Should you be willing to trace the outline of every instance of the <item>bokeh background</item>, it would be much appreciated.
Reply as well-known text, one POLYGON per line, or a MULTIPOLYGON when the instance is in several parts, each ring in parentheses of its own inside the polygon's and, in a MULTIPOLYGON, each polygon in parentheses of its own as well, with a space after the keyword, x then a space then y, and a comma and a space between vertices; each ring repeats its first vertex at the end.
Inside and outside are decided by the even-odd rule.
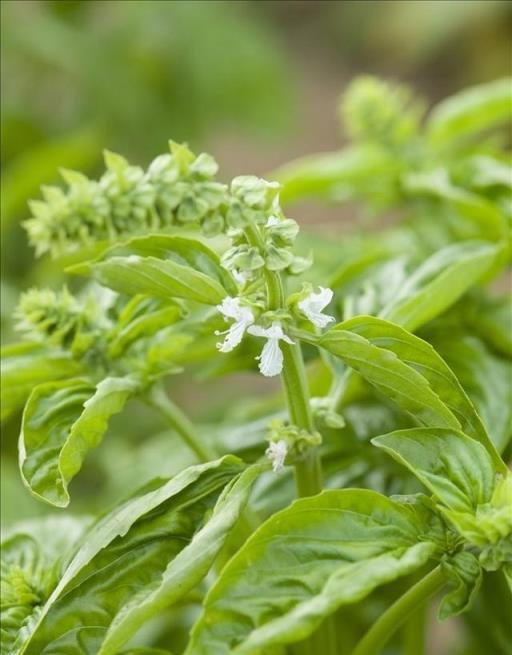
MULTIPOLYGON (((101 150, 107 147, 144 166, 167 147, 167 140, 187 141, 194 150, 212 152, 220 163, 222 179, 245 173, 267 175, 294 157, 339 147, 345 140, 337 115, 338 98, 355 75, 369 73, 408 82, 431 103, 468 85, 483 83, 511 73, 512 3, 496 0, 470 1, 335 1, 308 0, 244 1, 59 0, 51 1, 3 0, 2 13, 1 175, 2 333, 5 344, 14 338, 12 313, 22 288, 62 284, 61 269, 47 259, 35 261, 20 223, 28 216, 27 199, 38 196, 40 184, 58 183, 58 167, 75 168, 93 176, 102 170, 101 150)), ((169 450, 168 441, 139 406, 126 420, 114 422, 107 441, 88 462, 75 486, 74 511, 94 511, 116 498, 148 471, 180 470, 191 455, 169 450), (150 444, 141 442, 140 435, 158 432, 150 444), (144 462, 137 456, 144 445, 144 462)), ((50 511, 33 501, 21 484, 15 461, 19 416, 7 423, 2 432, 2 524, 50 511)), ((184 379, 175 391, 180 402, 203 421, 214 420, 218 395, 227 393, 218 386, 184 379)), ((299 203, 292 213, 307 229, 337 231, 350 221, 350 211, 299 203)), ((454 637, 453 628, 442 640, 446 646, 454 637)))

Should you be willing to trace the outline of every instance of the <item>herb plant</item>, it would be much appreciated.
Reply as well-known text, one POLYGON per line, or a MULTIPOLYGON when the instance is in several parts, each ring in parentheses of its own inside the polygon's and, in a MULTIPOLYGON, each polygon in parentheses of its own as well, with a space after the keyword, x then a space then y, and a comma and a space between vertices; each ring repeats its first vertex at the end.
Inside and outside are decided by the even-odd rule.
POLYGON ((408 654, 424 652, 422 616, 429 599, 440 593, 439 620, 461 615, 466 619, 466 652, 506 653, 512 577, 512 477, 506 465, 512 432, 510 399, 512 342, 509 300, 492 289, 510 260, 511 172, 501 128, 510 113, 510 81, 499 81, 449 97, 423 118, 423 106, 407 88, 364 77, 354 82, 341 104, 352 142, 345 150, 291 163, 276 173, 282 184, 245 175, 221 184, 214 159, 175 142, 145 170, 110 152, 105 153, 106 172, 96 181, 74 171, 63 171, 65 187, 44 187, 25 226, 37 254, 63 258, 69 274, 89 280, 76 291, 32 289, 22 295, 16 315, 26 340, 3 348, 3 418, 23 407, 19 445, 19 468, 26 487, 37 499, 63 509, 70 503, 70 486, 91 449, 100 445, 112 417, 134 398, 149 406, 193 452, 198 462, 171 477, 152 479, 97 518, 55 516, 14 526, 4 536, 2 562, 2 652, 14 655, 95 655, 184 653, 188 655, 379 654, 389 647, 408 654), (211 431, 197 426, 169 396, 169 377, 200 367, 219 377, 245 370, 281 379, 284 393, 262 406, 240 396, 237 426, 227 421, 211 431), (401 219, 392 227, 373 234, 363 225, 336 241, 309 236, 301 241, 298 224, 283 213, 279 194, 286 203, 308 196, 336 202, 356 201, 367 213, 393 209, 401 219), (492 599, 499 599, 500 611, 485 611, 492 599), (191 629, 187 644, 179 636, 191 629))

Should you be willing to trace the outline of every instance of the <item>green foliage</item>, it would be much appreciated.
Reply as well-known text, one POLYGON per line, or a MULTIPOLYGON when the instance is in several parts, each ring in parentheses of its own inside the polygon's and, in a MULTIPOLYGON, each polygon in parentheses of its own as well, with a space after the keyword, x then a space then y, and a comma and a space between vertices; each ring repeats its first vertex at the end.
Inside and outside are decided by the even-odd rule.
MULTIPOLYGON (((96 522, 77 521, 49 536, 34 522, 6 534, 2 564, 2 649, 9 655, 134 655, 184 652, 190 655, 339 653, 355 646, 354 655, 381 653, 400 625, 443 588, 439 619, 460 615, 473 627, 482 615, 482 593, 510 579, 512 564, 512 477, 506 466, 512 436, 510 302, 491 290, 510 260, 507 164, 498 140, 480 133, 492 128, 499 137, 507 88, 502 81, 445 100, 422 122, 422 105, 407 88, 364 77, 349 90, 341 108, 354 143, 342 152, 291 165, 283 175, 285 200, 310 194, 339 201, 356 198, 375 207, 389 206, 406 215, 402 222, 372 237, 363 233, 343 240, 301 237, 297 223, 282 212, 279 184, 246 175, 221 184, 214 159, 175 143, 144 170, 111 152, 105 152, 106 171, 98 181, 68 170, 62 173, 68 188, 45 187, 26 226, 37 253, 59 256, 76 251, 66 271, 93 281, 77 293, 32 288, 21 297, 16 315, 27 342, 8 346, 3 353, 4 418, 23 408, 18 457, 22 480, 35 497, 61 509, 70 503, 69 486, 75 477, 110 478, 132 494, 105 513, 106 495, 97 494, 96 522), (255 358, 264 377, 281 376, 287 412, 280 394, 258 402, 235 395, 227 373, 255 373, 255 358), (175 375, 200 373, 190 403, 197 425, 179 407, 189 385, 175 375), (215 415, 202 414, 201 385, 209 375, 215 415), (136 439, 137 462, 124 458, 136 439), (321 256, 317 264, 307 252, 312 244, 321 256), (111 425, 113 435, 93 455, 111 425), (161 419, 169 431, 155 436, 161 419)), ((503 620, 498 612, 492 622, 498 653, 503 620)), ((243 377, 235 379, 236 391, 244 394, 243 377)))
POLYGON ((337 153, 323 153, 290 163, 275 173, 284 186, 283 199, 290 202, 311 196, 341 202, 356 199, 376 209, 400 206, 408 212, 407 232, 416 242, 416 247, 436 250, 440 244, 456 240, 473 238, 497 241, 505 238, 510 228, 510 215, 506 194, 510 184, 510 167, 503 155, 501 129, 509 121, 512 85, 509 78, 468 89, 443 101, 431 111, 423 125, 421 121, 421 102, 414 98, 412 91, 398 84, 386 83, 371 77, 355 79, 342 99, 342 118, 353 143, 337 153), (491 140, 484 135, 489 130, 497 131, 499 138, 491 140), (428 248, 428 243, 433 237, 436 242, 428 248), (425 244, 425 232, 429 233, 425 244))
POLYGON ((222 301, 226 294, 236 289, 228 272, 220 266, 218 258, 211 250, 197 240, 175 236, 154 235, 132 239, 122 246, 116 246, 105 253, 99 260, 74 266, 69 270, 74 273, 89 274, 102 284, 126 295, 144 294, 170 300, 174 298, 183 298, 206 304, 216 304, 222 301))
POLYGON ((108 513, 87 531, 86 539, 60 573, 60 577, 24 632, 20 632, 16 646, 27 655, 61 648, 82 649, 84 653, 97 653, 104 642, 108 653, 108 641, 115 636, 118 648, 137 627, 137 619, 122 631, 120 627, 127 612, 145 611, 146 615, 151 615, 151 597, 157 582, 167 585, 165 589, 170 602, 183 596, 206 574, 222 542, 222 536, 236 520, 247 494, 247 483, 243 491, 237 483, 219 497, 223 488, 243 470, 241 463, 232 456, 215 462, 190 468, 170 480, 155 480, 108 513), (183 576, 174 582, 168 565, 183 552, 197 550, 195 539, 205 540, 201 531, 193 537, 218 499, 219 502, 204 529, 216 537, 192 568, 182 572, 183 576), (117 594, 110 593, 110 588, 117 588, 117 594))
POLYGON ((138 390, 137 380, 132 377, 120 378, 106 378, 97 385, 85 379, 75 379, 38 385, 29 396, 23 415, 19 446, 20 456, 20 467, 25 484, 39 498, 60 507, 65 507, 69 504, 68 484, 80 469, 88 450, 99 445, 107 429, 110 417, 121 410, 128 398, 138 390))
POLYGON ((204 614, 194 629, 188 653, 222 654, 231 652, 254 653, 269 647, 299 641, 312 633, 324 617, 342 605, 360 600, 370 593, 374 588, 420 568, 438 550, 435 541, 421 540, 421 535, 429 530, 429 517, 413 505, 394 502, 371 491, 331 490, 313 498, 301 500, 271 518, 250 539, 224 570, 206 598, 204 614))

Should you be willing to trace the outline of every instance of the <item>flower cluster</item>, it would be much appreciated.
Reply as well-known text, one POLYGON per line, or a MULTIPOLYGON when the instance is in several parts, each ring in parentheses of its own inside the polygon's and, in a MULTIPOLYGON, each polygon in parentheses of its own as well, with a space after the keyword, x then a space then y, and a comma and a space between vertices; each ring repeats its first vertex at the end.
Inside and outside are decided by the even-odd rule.
POLYGON ((270 423, 267 438, 269 445, 265 452, 266 456, 270 460, 274 473, 282 470, 287 459, 291 462, 301 458, 311 447, 318 446, 321 442, 321 438, 320 434, 316 432, 311 434, 306 431, 277 419, 270 423))
POLYGON ((64 170, 62 175, 67 185, 67 190, 56 187, 42 187, 43 199, 29 202, 32 215, 24 224, 37 255, 49 252, 54 257, 101 240, 109 240, 173 226, 196 224, 208 235, 217 234, 225 230, 225 216, 231 203, 227 186, 214 180, 218 167, 213 158, 206 154, 195 155, 185 146, 170 142, 170 153, 157 157, 146 171, 139 167, 130 165, 122 156, 105 151, 106 171, 98 181, 90 180, 80 173, 64 170))
POLYGON ((404 145, 416 135, 424 109, 423 102, 414 96, 409 88, 403 85, 388 83, 372 76, 363 76, 358 78, 349 88, 340 105, 340 112, 347 130, 354 139, 382 144, 393 147, 404 145))
MULTIPOLYGON (((261 316, 263 324, 257 322, 254 306, 250 305, 248 301, 240 297, 226 297, 217 308, 226 321, 232 321, 230 327, 225 332, 216 332, 217 335, 226 335, 223 342, 219 342, 217 347, 221 352, 226 353, 231 351, 240 344, 246 332, 253 336, 265 338, 266 342, 258 358, 260 372, 267 377, 272 377, 280 374, 283 367, 283 355, 280 345, 280 341, 293 345, 293 340, 284 332, 282 321, 274 320, 268 325, 270 312, 261 316)), ((335 318, 323 313, 323 309, 330 303, 333 293, 330 289, 321 288, 318 292, 312 291, 297 304, 304 317, 316 327, 324 327, 335 318)))
POLYGON ((246 280, 252 278, 257 270, 264 269, 271 271, 284 271, 291 274, 297 274, 307 269, 311 262, 304 258, 295 256, 291 250, 299 230, 297 223, 293 220, 284 217, 279 204, 279 185, 253 176, 242 176, 234 179, 230 185, 231 202, 226 216, 229 229, 228 233, 232 240, 232 247, 225 252, 222 259, 222 264, 236 276, 242 276, 246 280), (250 226, 257 230, 259 243, 255 243, 248 237, 246 228, 250 226))
POLYGON ((30 289, 21 296, 15 315, 18 320, 17 329, 26 332, 31 338, 44 340, 55 345, 69 349, 78 356, 84 353, 94 340, 95 325, 93 317, 97 314, 97 309, 93 304, 91 295, 83 306, 65 287, 59 293, 49 289, 30 289))

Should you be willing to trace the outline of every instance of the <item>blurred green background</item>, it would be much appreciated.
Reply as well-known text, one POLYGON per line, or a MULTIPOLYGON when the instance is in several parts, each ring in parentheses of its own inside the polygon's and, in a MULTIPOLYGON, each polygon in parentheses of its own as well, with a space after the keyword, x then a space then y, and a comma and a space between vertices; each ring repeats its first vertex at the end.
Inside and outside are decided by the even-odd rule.
MULTIPOLYGON (((144 166, 155 155, 165 150, 168 137, 216 154, 224 177, 246 172, 262 174, 296 156, 333 148, 340 140, 335 101, 351 79, 364 71, 409 82, 432 102, 467 85, 495 79, 509 72, 512 4, 500 1, 331 2, 315 1, 93 1, 62 0, 50 1, 2 1, 2 268, 4 320, 10 313, 19 287, 51 280, 51 268, 47 261, 35 267, 19 222, 27 215, 26 199, 37 196, 40 185, 58 180, 58 166, 81 169, 93 175, 100 166, 103 147, 118 151, 144 166)), ((329 214, 310 215, 298 208, 299 219, 325 220, 329 214)))

